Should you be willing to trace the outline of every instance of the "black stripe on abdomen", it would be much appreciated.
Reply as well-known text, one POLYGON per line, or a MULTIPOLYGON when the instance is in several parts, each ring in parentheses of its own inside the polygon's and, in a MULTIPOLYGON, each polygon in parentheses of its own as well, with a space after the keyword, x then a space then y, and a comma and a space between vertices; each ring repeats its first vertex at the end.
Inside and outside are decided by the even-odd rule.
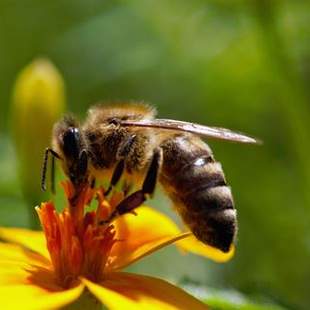
POLYGON ((204 160, 201 158, 197 158, 193 163, 188 165, 184 167, 178 171, 173 179, 173 184, 178 191, 182 196, 186 196, 192 193, 214 187, 219 186, 225 186, 226 184, 225 178, 220 163, 216 162, 203 162, 199 165, 194 163, 200 160, 204 160))

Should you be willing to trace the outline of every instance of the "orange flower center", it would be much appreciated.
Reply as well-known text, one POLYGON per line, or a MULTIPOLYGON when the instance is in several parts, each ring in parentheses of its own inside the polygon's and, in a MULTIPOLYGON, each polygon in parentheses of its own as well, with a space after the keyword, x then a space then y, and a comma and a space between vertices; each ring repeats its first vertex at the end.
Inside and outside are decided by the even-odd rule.
POLYGON ((110 259, 109 255, 112 248, 116 241, 114 226, 110 224, 107 220, 117 204, 123 199, 123 195, 119 193, 114 194, 109 201, 104 198, 104 189, 92 189, 86 185, 81 191, 79 197, 74 197, 75 191, 73 185, 68 181, 62 183, 64 189, 67 197, 68 205, 62 212, 57 212, 52 202, 43 203, 37 210, 46 238, 47 244, 54 270, 62 286, 67 287, 72 286, 79 276, 83 275, 93 281, 98 282, 104 278, 104 270, 110 259), (85 206, 91 202, 96 193, 97 202, 98 202, 97 208, 93 211, 85 212, 85 206), (74 205, 72 202, 74 198, 74 205))

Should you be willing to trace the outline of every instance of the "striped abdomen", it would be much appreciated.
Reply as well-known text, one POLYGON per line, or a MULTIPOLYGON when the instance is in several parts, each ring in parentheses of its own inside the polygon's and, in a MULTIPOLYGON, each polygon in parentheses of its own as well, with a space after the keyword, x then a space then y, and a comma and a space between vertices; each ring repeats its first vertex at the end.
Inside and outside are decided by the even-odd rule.
POLYGON ((199 240, 207 244, 215 247, 227 252, 234 240, 237 229, 236 209, 234 209, 233 198, 230 189, 227 185, 225 179, 220 163, 214 161, 210 148, 202 140, 197 137, 190 135, 176 135, 162 143, 163 155, 163 163, 160 180, 170 197, 174 202, 177 210, 180 214, 183 220, 199 240))

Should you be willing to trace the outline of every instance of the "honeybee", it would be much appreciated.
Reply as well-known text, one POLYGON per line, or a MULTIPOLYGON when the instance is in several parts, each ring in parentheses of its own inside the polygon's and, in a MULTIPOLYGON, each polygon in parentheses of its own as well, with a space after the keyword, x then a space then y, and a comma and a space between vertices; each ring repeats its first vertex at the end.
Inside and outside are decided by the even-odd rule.
POLYGON ((117 216, 133 211, 145 201, 154 191, 158 180, 164 190, 173 202, 176 210, 197 239, 224 252, 228 252, 235 239, 237 230, 237 217, 230 188, 227 184, 220 162, 216 162, 209 146, 201 140, 200 136, 244 143, 258 143, 255 139, 226 129, 204 126, 192 123, 173 120, 155 118, 156 112, 154 108, 148 105, 139 103, 129 103, 113 105, 96 105, 89 109, 85 122, 81 125, 73 116, 66 116, 55 125, 53 131, 52 148, 46 148, 42 179, 42 188, 46 189, 45 183, 47 162, 49 154, 53 155, 52 167, 54 167, 54 158, 60 159, 65 174, 69 177, 75 188, 77 197, 81 188, 87 184, 91 184, 97 179, 109 178, 110 185, 106 192, 107 196, 123 177, 126 196, 111 215, 108 221, 112 221, 117 216), (133 191, 128 190, 133 183, 137 188, 133 191))

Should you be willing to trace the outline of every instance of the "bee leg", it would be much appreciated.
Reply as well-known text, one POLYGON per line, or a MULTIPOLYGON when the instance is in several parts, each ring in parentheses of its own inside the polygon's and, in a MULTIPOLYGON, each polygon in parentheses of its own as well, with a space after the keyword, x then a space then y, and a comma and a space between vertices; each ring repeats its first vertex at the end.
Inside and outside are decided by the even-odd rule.
POLYGON ((133 184, 129 182, 128 183, 125 179, 122 189, 124 196, 125 197, 128 195, 131 190, 133 186, 133 184))
POLYGON ((105 191, 105 196, 109 195, 109 194, 115 185, 117 184, 121 177, 124 171, 125 165, 125 161, 126 160, 122 159, 117 164, 113 172, 112 178, 111 179, 110 184, 106 192, 105 191))
POLYGON ((94 189, 96 185, 96 179, 94 176, 91 180, 90 185, 91 189, 94 189))
POLYGON ((154 192, 162 160, 162 150, 158 148, 154 152, 152 160, 148 169, 147 174, 142 185, 142 189, 135 192, 128 196, 122 201, 117 205, 115 209, 107 220, 101 222, 101 224, 108 223, 112 220, 119 215, 122 215, 126 213, 134 213, 134 209, 138 207, 146 200, 148 195, 152 195, 154 192))
POLYGON ((145 178, 142 186, 142 190, 144 194, 152 196, 155 190, 155 188, 157 181, 158 175, 161 167, 163 155, 162 150, 161 148, 156 148, 154 151, 152 160, 148 169, 147 174, 145 178))
POLYGON ((46 191, 46 178, 48 159, 48 155, 50 154, 52 155, 51 174, 51 187, 52 193, 55 193, 55 158, 60 159, 62 158, 56 152, 50 148, 46 148, 45 150, 43 163, 42 170, 41 183, 41 187, 43 191, 46 191))
POLYGON ((117 156, 118 162, 115 168, 111 179, 110 184, 105 194, 107 196, 118 182, 120 179, 124 171, 125 167, 125 160, 129 153, 136 137, 136 135, 133 135, 120 147, 117 153, 117 156))

